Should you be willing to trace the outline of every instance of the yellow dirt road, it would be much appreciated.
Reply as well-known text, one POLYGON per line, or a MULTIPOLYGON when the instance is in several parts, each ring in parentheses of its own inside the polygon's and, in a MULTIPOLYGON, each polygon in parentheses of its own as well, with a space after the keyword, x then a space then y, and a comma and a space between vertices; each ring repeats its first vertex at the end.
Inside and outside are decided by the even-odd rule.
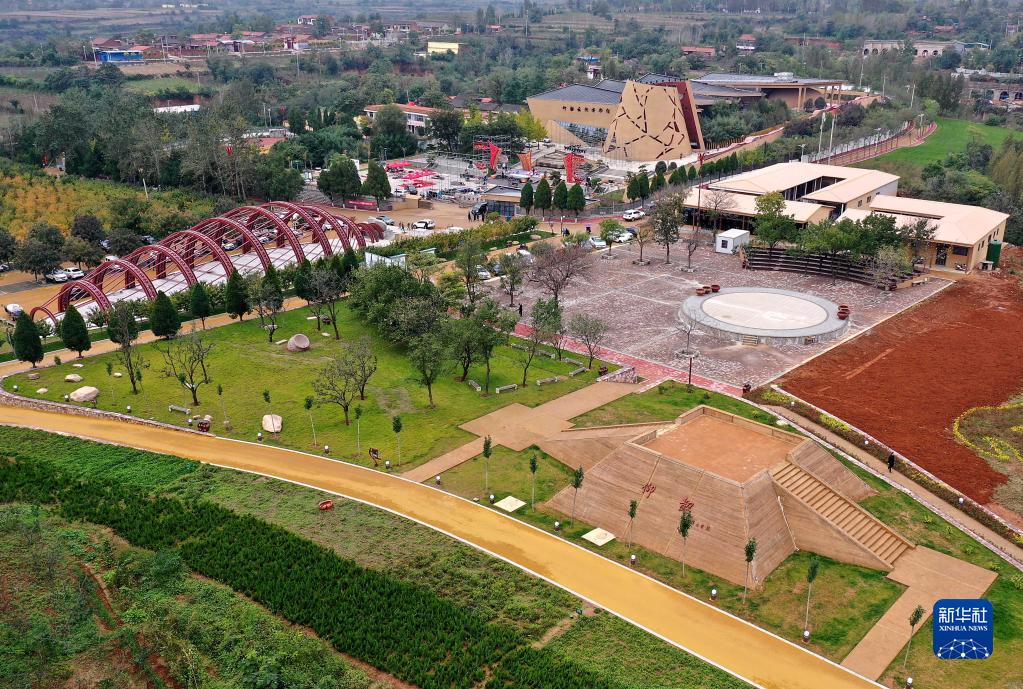
POLYGON ((533 573, 765 689, 863 689, 879 685, 725 613, 615 563, 512 518, 432 488, 377 471, 288 450, 107 419, 73 416, 0 405, 0 423, 53 431, 173 455, 304 484, 383 508, 441 531, 533 573))

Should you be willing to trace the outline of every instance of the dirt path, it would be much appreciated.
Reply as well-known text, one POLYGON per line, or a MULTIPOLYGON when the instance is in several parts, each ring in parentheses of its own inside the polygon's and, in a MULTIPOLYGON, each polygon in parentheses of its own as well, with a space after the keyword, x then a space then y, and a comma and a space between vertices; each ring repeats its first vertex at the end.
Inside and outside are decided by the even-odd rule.
POLYGON ((806 650, 632 570, 519 521, 441 491, 394 476, 349 464, 287 450, 146 425, 127 424, 113 419, 82 417, 4 406, 0 408, 0 423, 41 429, 178 456, 286 480, 338 494, 405 516, 478 548, 561 587, 764 689, 862 689, 876 684, 806 650))

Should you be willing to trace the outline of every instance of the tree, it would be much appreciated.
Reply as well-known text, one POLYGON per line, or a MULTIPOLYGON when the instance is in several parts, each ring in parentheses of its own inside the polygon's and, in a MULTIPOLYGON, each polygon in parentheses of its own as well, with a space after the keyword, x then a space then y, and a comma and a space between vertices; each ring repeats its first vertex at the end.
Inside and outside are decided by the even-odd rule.
POLYGON ((317 319, 317 328, 319 330, 323 311, 326 310, 334 332, 335 340, 339 340, 340 336, 337 313, 341 299, 345 291, 344 281, 337 272, 329 268, 318 266, 312 270, 309 278, 308 295, 308 303, 310 310, 317 319))
POLYGON ((529 463, 529 468, 531 475, 531 496, 530 509, 535 511, 535 496, 536 476, 538 469, 538 461, 535 453, 531 455, 529 463))
POLYGON ((687 270, 692 271, 692 260, 694 253, 704 244, 704 230, 694 224, 687 233, 684 244, 687 254, 687 270))
POLYGON ((166 339, 173 338, 180 329, 181 323, 178 313, 170 299, 163 291, 159 291, 153 303, 150 319, 151 329, 154 335, 166 339))
POLYGON ((690 531, 694 523, 694 518, 691 509, 687 507, 681 512, 678 531, 683 541, 682 568, 682 574, 685 578, 686 557, 687 539, 690 531))
POLYGON ((918 605, 912 612, 908 620, 911 627, 911 634, 906 647, 906 653, 904 657, 903 668, 903 672, 905 672, 911 647, 912 638, 915 633, 915 629, 922 619, 925 613, 925 609, 921 606, 918 605))
POLYGON ((574 490, 571 519, 574 524, 576 509, 576 503, 579 489, 582 487, 584 479, 584 471, 582 466, 580 466, 574 472, 572 480, 572 486, 574 490))
POLYGON ((560 308, 555 300, 537 299, 532 308, 531 315, 531 329, 524 348, 516 350, 523 367, 522 386, 526 386, 527 382, 528 370, 543 344, 549 343, 559 337, 562 329, 562 317, 560 308))
POLYGON ((654 237, 654 228, 652 222, 646 222, 636 227, 636 232, 635 236, 636 242, 639 248, 639 255, 638 262, 642 264, 644 260, 643 258, 644 248, 647 243, 654 237))
POLYGON ((552 203, 552 207, 556 210, 564 211, 568 209, 568 187, 564 181, 559 181, 553 190, 552 203))
POLYGON ((0 228, 0 262, 8 262, 13 260, 15 256, 17 248, 17 242, 12 234, 6 228, 0 228))
POLYGON ((237 318, 241 321, 244 320, 244 315, 251 310, 249 303, 249 296, 247 286, 237 270, 233 270, 226 283, 224 293, 225 309, 232 318, 237 318))
POLYGON ((589 357, 586 368, 591 368, 594 359, 598 350, 607 339, 610 328, 609 324, 598 317, 581 312, 572 315, 567 327, 571 335, 585 346, 589 357))
POLYGON ((114 229, 109 233, 108 242, 109 251, 113 254, 119 256, 124 256, 145 245, 145 242, 139 234, 132 230, 122 227, 114 229))
POLYGON ((755 204, 756 210, 755 224, 755 232, 758 239, 769 246, 769 253, 773 253, 775 246, 781 242, 795 242, 798 237, 798 229, 793 217, 784 213, 786 205, 784 197, 779 192, 770 192, 756 198, 755 204))
POLYGON ((58 235, 59 241, 55 242, 51 237, 35 233, 31 229, 29 235, 17 245, 14 255, 14 267, 25 272, 31 273, 36 279, 59 267, 62 260, 63 238, 58 235))
POLYGON ((666 182, 664 174, 662 171, 657 171, 650 183, 649 187, 651 194, 655 193, 666 186, 666 182))
POLYGON ((650 182, 649 177, 645 171, 641 171, 637 176, 637 189, 639 196, 643 201, 643 205, 645 206, 645 201, 650 195, 650 182))
POLYGON ((350 425, 349 408, 359 394, 358 377, 347 347, 343 347, 340 352, 332 356, 326 365, 319 369, 317 376, 313 381, 312 386, 318 400, 322 402, 336 404, 342 408, 346 427, 350 425))
POLYGON ((206 332, 196 331, 193 327, 190 333, 167 344, 163 347, 156 347, 162 354, 165 362, 164 375, 178 379, 191 394, 192 405, 199 405, 198 390, 201 385, 211 383, 207 365, 207 358, 215 344, 206 340, 206 332))
POLYGON ((485 494, 489 496, 489 459, 492 454, 492 438, 488 435, 483 439, 482 455, 484 459, 485 494))
POLYGON ((397 451, 397 459, 398 465, 400 468, 401 458, 401 452, 400 435, 403 428, 402 419, 397 414, 392 419, 392 430, 395 435, 397 451))
POLYGON ((685 223, 685 203, 683 194, 676 194, 661 200, 651 214, 652 239, 665 247, 666 255, 666 264, 670 264, 670 246, 678 242, 680 229, 685 223))
POLYGON ((92 267, 101 264, 103 254, 98 245, 92 244, 83 239, 73 236, 69 236, 65 241, 62 250, 64 260, 71 262, 81 267, 86 266, 92 267))
POLYGON ((271 263, 262 278, 254 281, 249 290, 252 305, 256 311, 262 327, 268 334, 268 342, 272 343, 277 326, 277 320, 284 306, 284 296, 279 275, 271 263))
POLYGON ((204 282, 198 281, 191 286, 189 297, 190 311, 192 316, 200 319, 203 328, 205 331, 205 318, 212 315, 212 308, 208 292, 204 282))
POLYGON ((343 203, 349 199, 358 196, 363 187, 355 162, 345 155, 335 154, 331 159, 329 168, 321 173, 317 181, 317 186, 320 191, 332 198, 339 197, 343 203))
POLYGON ((372 342, 368 336, 362 336, 348 347, 355 373, 361 401, 366 399, 366 387, 378 368, 378 356, 374 353, 372 342))
POLYGON ((73 304, 68 304, 59 326, 59 331, 62 342, 65 348, 77 352, 78 358, 82 358, 84 351, 91 349, 91 343, 86 324, 79 311, 73 304))
POLYGON ((36 368, 36 364, 43 359, 44 351, 38 329, 27 313, 23 311, 17 318, 11 342, 17 360, 31 363, 32 368, 36 368))
POLYGON ((558 301, 561 293, 570 281, 575 277, 587 271, 591 263, 588 252, 579 245, 571 245, 557 248, 549 244, 538 244, 534 250, 534 262, 530 275, 530 279, 549 291, 554 301, 558 301))
POLYGON ((904 240, 909 243, 913 254, 912 259, 914 263, 922 259, 922 254, 923 250, 934 236, 937 227, 930 219, 922 218, 909 225, 903 226, 901 230, 904 240))
POLYGON ((538 183, 534 197, 534 207, 541 211, 541 216, 545 215, 545 211, 551 208, 552 204, 552 193, 550 184, 545 176, 538 183))
POLYGON ((378 203, 391 197, 392 193, 391 187, 384 168, 376 162, 371 160, 368 164, 368 170, 366 180, 363 182, 361 191, 365 195, 374 197, 378 203))
POLYGON ((629 531, 629 539, 628 544, 630 549, 632 547, 633 531, 634 520, 637 514, 638 508, 638 502, 635 500, 631 500, 629 506, 628 512, 629 520, 628 533, 629 531))
POLYGON ((306 301, 308 307, 310 300, 310 279, 312 271, 312 265, 308 259, 306 257, 296 266, 292 282, 293 290, 298 297, 306 301))
POLYGON ((566 204, 565 208, 575 213, 576 217, 585 209, 586 200, 584 192, 580 184, 576 183, 568 190, 566 204))
POLYGON ((807 599, 804 626, 804 630, 809 630, 809 621, 810 602, 812 589, 812 585, 818 574, 820 563, 819 559, 816 554, 812 554, 808 565, 806 577, 807 585, 807 599))
POLYGON ((522 188, 520 195, 519 206, 525 210, 527 214, 530 214, 534 204, 534 190, 531 181, 527 181, 522 188))
POLYGON ((443 142, 448 150, 452 150, 457 145, 464 121, 463 115, 460 111, 453 109, 445 109, 431 115, 430 120, 430 130, 433 137, 443 142))
POLYGON ((508 253, 502 255, 499 261, 500 268, 503 274, 500 280, 502 288, 510 295, 510 306, 514 306, 515 293, 521 286, 525 277, 525 265, 521 256, 516 253, 508 253))
POLYGON ((440 337, 432 333, 428 333, 417 340, 410 348, 408 356, 417 374, 417 382, 426 388, 428 393, 429 407, 434 408, 434 401, 432 395, 432 387, 438 377, 447 370, 451 362, 449 354, 440 337))
POLYGON ((97 244, 106 237, 106 233, 103 228, 101 221, 94 215, 86 213, 77 215, 74 220, 70 228, 69 236, 79 238, 91 244, 97 244))
POLYGON ((720 222, 728 211, 734 208, 736 204, 734 195, 730 192, 723 190, 712 189, 704 195, 705 200, 708 210, 708 214, 716 230, 720 230, 720 222))
POLYGON ((744 582, 743 602, 745 603, 746 601, 749 577, 751 566, 756 554, 757 548, 757 542, 756 538, 751 537, 747 542, 744 549, 746 566, 746 574, 744 582))
POLYGON ((131 304, 125 301, 116 302, 107 317, 107 332, 110 340, 118 345, 117 358, 126 370, 132 389, 133 394, 138 394, 138 385, 142 377, 142 370, 147 365, 135 345, 139 332, 134 310, 131 304))
POLYGON ((615 240, 624 229, 624 225, 616 219, 612 218, 608 218, 600 222, 600 237, 608 245, 608 257, 611 258, 613 244, 615 240))
POLYGON ((479 286, 482 282, 478 268, 485 260, 486 255, 481 246, 469 233, 458 245, 455 261, 456 267, 461 274, 466 290, 469 306, 474 305, 479 298, 480 294, 479 286))
POLYGON ((467 378, 469 369, 479 359, 480 329, 482 325, 474 312, 466 317, 455 319, 448 319, 443 322, 442 335, 454 361, 461 369, 460 380, 464 382, 467 378))

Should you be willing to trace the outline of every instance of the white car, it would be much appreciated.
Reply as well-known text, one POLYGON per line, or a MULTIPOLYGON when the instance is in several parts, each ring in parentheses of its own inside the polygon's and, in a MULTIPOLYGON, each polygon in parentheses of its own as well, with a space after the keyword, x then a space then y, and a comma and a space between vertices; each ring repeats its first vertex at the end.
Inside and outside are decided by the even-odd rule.
POLYGON ((484 280, 488 280, 493 277, 491 273, 482 265, 477 265, 476 269, 479 279, 484 280))
POLYGON ((229 240, 225 240, 221 242, 222 249, 225 251, 231 251, 237 248, 237 244, 233 241, 229 240))
POLYGON ((632 240, 635 237, 632 233, 623 231, 614 237, 613 238, 615 242, 622 243, 626 243, 632 240))
POLYGON ((383 223, 388 226, 395 226, 395 221, 388 216, 384 215, 380 215, 378 216, 370 217, 369 220, 377 220, 383 223))
POLYGON ((630 221, 641 219, 647 215, 643 210, 639 209, 631 209, 633 210, 628 210, 623 213, 623 220, 630 221))
POLYGON ((15 303, 9 303, 4 306, 4 310, 13 318, 17 318, 25 311, 19 304, 15 303))
POLYGON ((64 273, 67 275, 68 279, 73 280, 81 279, 85 277, 85 273, 81 269, 77 267, 70 267, 64 269, 64 273))
POLYGON ((413 227, 419 229, 432 229, 436 227, 435 221, 431 219, 422 219, 414 222, 413 227))
POLYGON ((51 271, 45 275, 45 279, 47 282, 58 283, 64 283, 68 281, 68 276, 63 270, 58 268, 51 271))
POLYGON ((607 244, 602 238, 598 237, 592 237, 588 240, 594 249, 607 249, 607 244))

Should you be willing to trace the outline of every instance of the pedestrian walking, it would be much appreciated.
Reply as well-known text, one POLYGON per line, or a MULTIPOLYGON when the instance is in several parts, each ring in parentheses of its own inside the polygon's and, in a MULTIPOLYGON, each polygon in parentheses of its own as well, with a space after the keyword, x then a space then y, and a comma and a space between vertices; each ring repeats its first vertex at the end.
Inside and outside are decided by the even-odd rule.
POLYGON ((887 464, 888 472, 891 473, 894 467, 896 459, 894 454, 892 451, 887 458, 887 464))
POLYGON ((472 220, 472 213, 473 212, 469 211, 467 213, 467 219, 472 220))
POLYGON ((521 302, 520 303, 518 306, 518 311, 519 317, 522 317, 523 313, 523 306, 521 302))

